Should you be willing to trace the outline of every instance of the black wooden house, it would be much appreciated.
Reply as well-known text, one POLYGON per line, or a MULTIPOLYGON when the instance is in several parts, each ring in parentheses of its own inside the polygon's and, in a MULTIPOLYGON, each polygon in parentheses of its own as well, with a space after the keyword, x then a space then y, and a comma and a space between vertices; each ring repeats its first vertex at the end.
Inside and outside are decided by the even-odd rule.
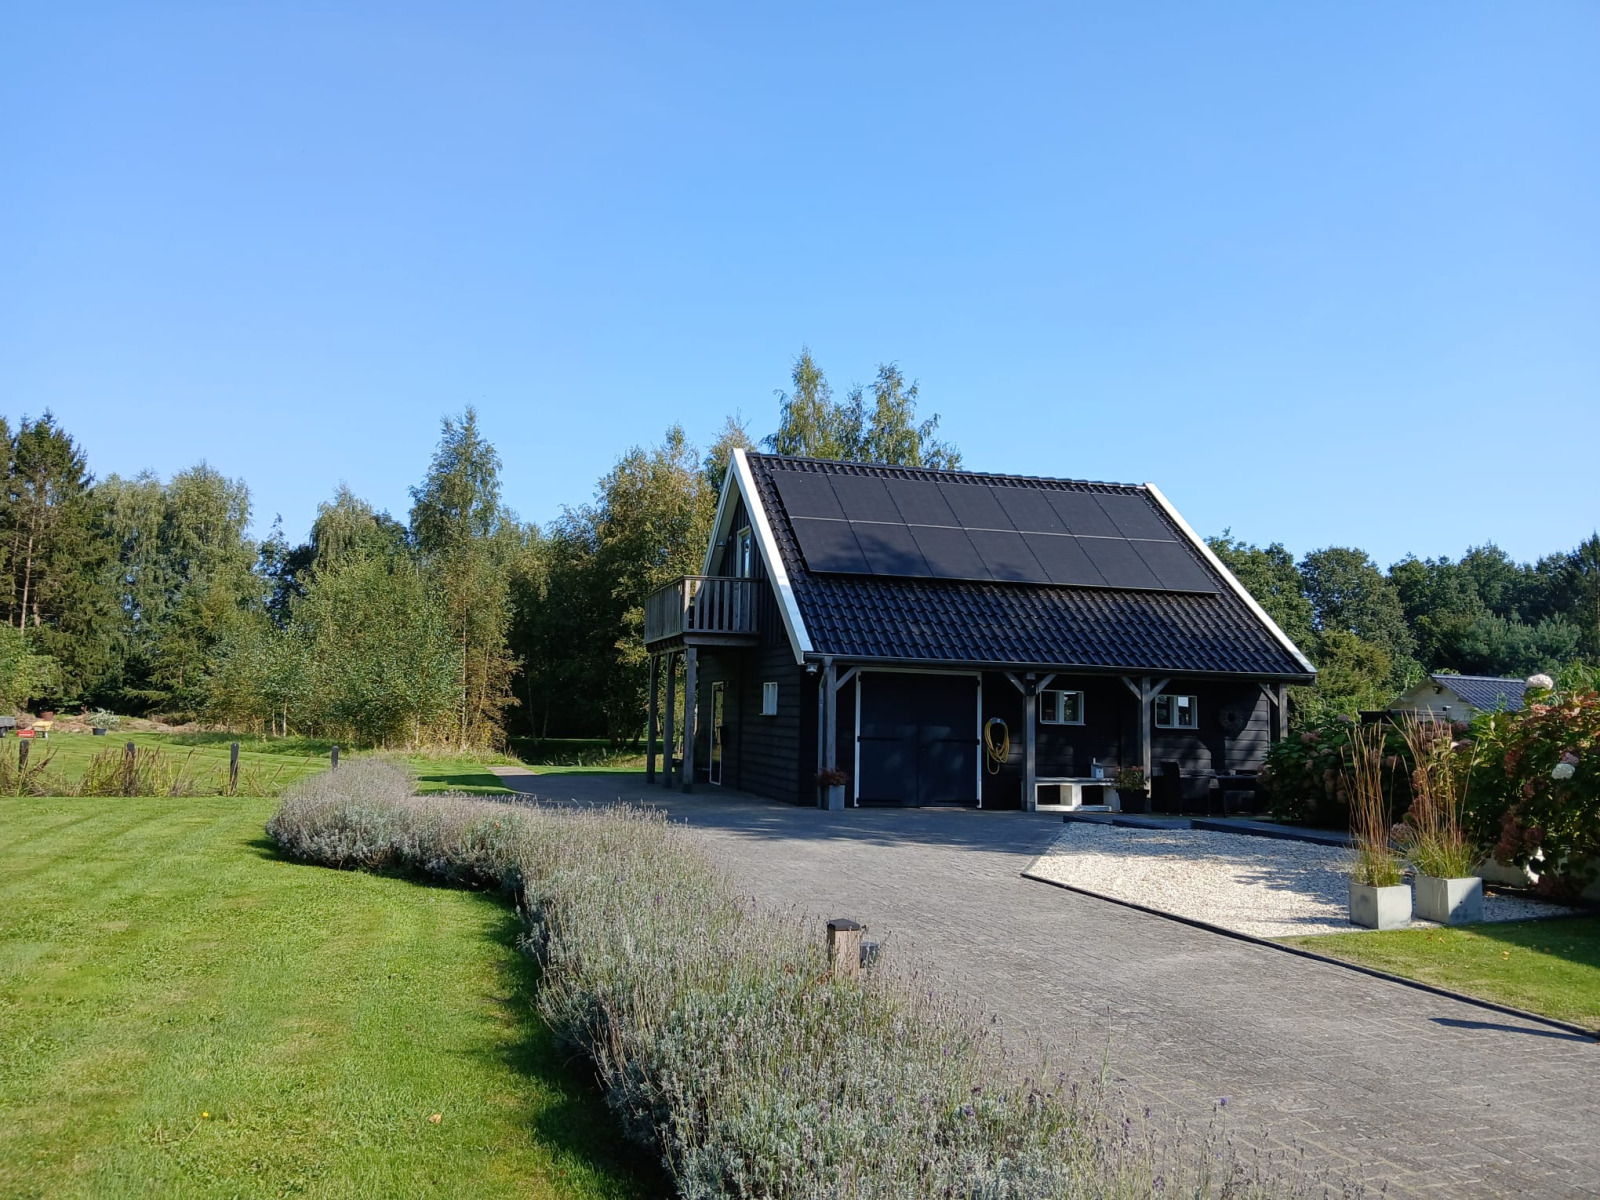
POLYGON ((659 738, 667 747, 660 776, 668 786, 723 785, 802 805, 963 804, 1002 808, 1115 804, 1107 778, 1118 765, 1170 771, 1188 794, 1220 792, 1217 781, 1247 779, 1285 727, 1288 685, 1313 681, 1314 668, 1152 484, 1137 486, 835 462, 738 452, 728 474, 701 574, 677 580, 646 600, 646 647, 651 656, 648 774, 656 782, 659 738))

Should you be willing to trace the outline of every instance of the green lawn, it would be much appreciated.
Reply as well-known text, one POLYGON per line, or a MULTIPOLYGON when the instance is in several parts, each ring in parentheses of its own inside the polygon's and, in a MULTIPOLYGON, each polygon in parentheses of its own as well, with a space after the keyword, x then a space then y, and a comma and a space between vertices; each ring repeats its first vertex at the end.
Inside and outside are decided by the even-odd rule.
POLYGON ((592 1090, 568 1068, 530 1007, 531 965, 512 948, 517 922, 496 897, 282 861, 261 830, 274 802, 257 799, 1 799, 0 804, 0 1196, 410 1196, 627 1197, 657 1194, 661 1183, 619 1145, 613 1122, 592 1090))
POLYGON ((1600 917, 1579 917, 1520 922, 1485 923, 1467 927, 1340 934, 1282 939, 1287 943, 1600 1031, 1600 917))

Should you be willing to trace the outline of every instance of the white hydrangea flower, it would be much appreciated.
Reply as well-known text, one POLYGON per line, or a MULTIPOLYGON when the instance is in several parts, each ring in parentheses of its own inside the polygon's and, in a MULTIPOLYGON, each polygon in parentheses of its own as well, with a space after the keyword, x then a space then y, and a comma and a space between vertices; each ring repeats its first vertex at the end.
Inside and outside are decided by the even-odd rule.
POLYGON ((1550 675, 1539 673, 1528 677, 1525 682, 1528 688, 1540 688, 1552 691, 1555 685, 1550 675))
POLYGON ((1554 780, 1563 781, 1572 778, 1575 772, 1575 766, 1568 762, 1559 762, 1552 770, 1551 775, 1554 780))

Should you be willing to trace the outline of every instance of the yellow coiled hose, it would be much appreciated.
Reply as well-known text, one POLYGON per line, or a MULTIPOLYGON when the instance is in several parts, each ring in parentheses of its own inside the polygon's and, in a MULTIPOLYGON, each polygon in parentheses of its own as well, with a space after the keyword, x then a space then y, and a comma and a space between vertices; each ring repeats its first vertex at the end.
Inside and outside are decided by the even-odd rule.
POLYGON ((991 718, 985 724, 983 737, 986 756, 986 764, 990 774, 998 774, 1008 757, 1010 748, 1010 740, 1009 731, 1005 721, 999 718, 991 718), (994 733, 998 726, 998 739, 994 733))

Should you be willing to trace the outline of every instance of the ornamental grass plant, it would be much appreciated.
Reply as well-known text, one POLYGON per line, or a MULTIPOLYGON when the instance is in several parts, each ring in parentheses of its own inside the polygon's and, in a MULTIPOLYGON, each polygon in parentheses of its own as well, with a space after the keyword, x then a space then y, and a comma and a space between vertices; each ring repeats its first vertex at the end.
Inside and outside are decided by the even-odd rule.
POLYGON ((1448 722, 1423 720, 1415 714, 1407 714, 1400 723, 1413 765, 1411 776, 1412 803, 1399 830, 1399 838, 1411 863, 1421 874, 1436 878, 1463 878, 1471 876, 1482 857, 1481 849, 1468 837, 1462 819, 1475 760, 1471 741, 1457 740, 1455 728, 1448 722))
POLYGON ((1146 1123, 1114 1113, 1102 1078, 1085 1082, 1017 1058, 981 1015, 944 995, 921 974, 882 961, 855 977, 831 973, 820 928, 810 920, 765 910, 740 891, 682 830, 655 813, 625 806, 586 809, 411 795, 412 779, 393 762, 367 758, 292 787, 267 830, 288 855, 332 866, 407 873, 451 883, 509 891, 523 916, 525 948, 542 964, 538 1011, 560 1038, 591 1062, 608 1105, 630 1137, 658 1154, 683 1197, 969 1198, 1207 1196, 1247 1197, 1282 1194, 1274 1159, 1236 1155, 1219 1124, 1195 1136, 1158 1138, 1146 1123))
POLYGON ((1391 845, 1392 830, 1391 811, 1385 787, 1385 773, 1391 766, 1386 760, 1386 731, 1381 723, 1358 725, 1351 730, 1344 772, 1344 789, 1349 801, 1354 849, 1351 878, 1358 884, 1377 887, 1399 886, 1403 878, 1401 862, 1391 845))

